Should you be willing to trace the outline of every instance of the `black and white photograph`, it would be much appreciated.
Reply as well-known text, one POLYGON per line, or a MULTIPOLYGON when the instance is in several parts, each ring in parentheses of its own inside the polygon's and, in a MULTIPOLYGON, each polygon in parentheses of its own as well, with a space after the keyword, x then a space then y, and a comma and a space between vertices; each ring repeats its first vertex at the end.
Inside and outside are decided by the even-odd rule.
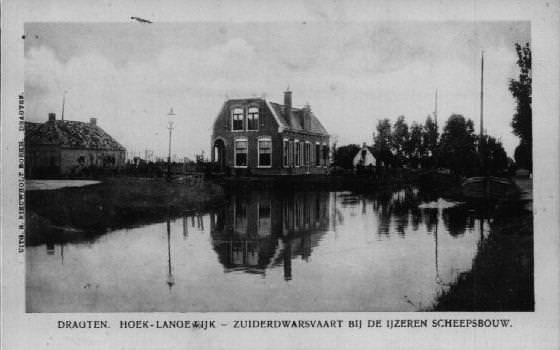
POLYGON ((534 309, 533 275, 531 91, 531 35, 529 22, 237 23, 156 23, 132 16, 130 23, 25 23, 26 181, 26 312, 267 311, 530 311, 534 309))
POLYGON ((5 0, 1 6, 0 230, 0 348, 5 349, 365 349, 557 349, 560 343, 560 234, 560 2, 544 0, 525 2, 469 0, 465 2, 433 0, 286 0, 282 1, 152 0, 5 0))

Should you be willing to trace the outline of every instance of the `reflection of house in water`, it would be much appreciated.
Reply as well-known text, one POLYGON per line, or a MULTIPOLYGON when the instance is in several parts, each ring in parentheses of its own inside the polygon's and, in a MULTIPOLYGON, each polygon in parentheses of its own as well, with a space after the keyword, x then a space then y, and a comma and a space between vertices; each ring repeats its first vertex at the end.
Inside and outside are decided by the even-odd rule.
POLYGON ((214 247, 226 271, 242 271, 263 274, 268 267, 284 265, 284 279, 291 279, 291 259, 300 256, 305 260, 311 255, 311 251, 318 243, 322 234, 328 230, 328 224, 329 194, 325 192, 303 192, 285 195, 262 191, 232 196, 228 206, 211 215, 211 231, 214 247))

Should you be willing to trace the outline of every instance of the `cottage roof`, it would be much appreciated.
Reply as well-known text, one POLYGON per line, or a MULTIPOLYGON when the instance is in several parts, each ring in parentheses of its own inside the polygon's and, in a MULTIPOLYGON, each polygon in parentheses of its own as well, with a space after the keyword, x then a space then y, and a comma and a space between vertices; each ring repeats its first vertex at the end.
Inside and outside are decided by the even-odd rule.
POLYGON ((124 151, 127 150, 100 127, 94 124, 76 121, 57 120, 40 123, 25 122, 25 131, 26 143, 33 145, 56 145, 68 148, 78 148, 102 150, 124 151))

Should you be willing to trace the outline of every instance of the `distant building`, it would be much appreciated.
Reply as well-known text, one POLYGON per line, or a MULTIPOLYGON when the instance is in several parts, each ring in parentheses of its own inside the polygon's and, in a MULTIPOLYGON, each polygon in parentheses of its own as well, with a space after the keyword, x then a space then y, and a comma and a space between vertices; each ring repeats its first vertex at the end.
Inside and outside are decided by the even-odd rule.
POLYGON ((211 141, 212 147, 211 161, 218 163, 220 170, 230 172, 234 175, 280 175, 323 174, 327 172, 329 156, 329 135, 321 123, 308 106, 301 108, 293 108, 292 103, 292 92, 287 90, 284 94, 284 105, 272 102, 262 98, 233 99, 225 102, 214 123, 211 141))
POLYGON ((354 168, 363 167, 368 167, 373 166, 374 168, 377 164, 376 158, 373 154, 373 148, 368 146, 364 143, 353 159, 353 166, 354 168))
POLYGON ((97 124, 96 118, 91 118, 89 123, 76 121, 56 120, 55 113, 49 113, 48 121, 41 123, 25 122, 25 132, 26 176, 30 178, 37 177, 78 174, 89 168, 108 169, 117 169, 125 165, 126 149, 102 129, 97 124))

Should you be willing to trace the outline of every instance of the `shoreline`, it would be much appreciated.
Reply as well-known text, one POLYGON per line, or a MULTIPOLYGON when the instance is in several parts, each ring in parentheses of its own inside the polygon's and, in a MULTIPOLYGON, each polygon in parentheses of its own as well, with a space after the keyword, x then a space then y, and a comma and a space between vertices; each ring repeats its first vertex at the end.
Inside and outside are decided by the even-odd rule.
POLYGON ((168 182, 164 179, 156 179, 121 177, 100 179, 100 183, 79 187, 68 187, 52 190, 34 190, 26 191, 26 232, 28 245, 36 245, 48 240, 56 242, 60 240, 84 240, 92 239, 109 230, 135 226, 160 221, 168 217, 174 217, 187 212, 199 211, 222 205, 226 195, 221 187, 211 182, 205 182, 195 186, 191 186, 176 182, 168 182))
POLYGON ((438 296, 431 309, 425 311, 506 311, 510 312, 519 311, 535 311, 534 288, 533 214, 521 208, 517 213, 497 217, 491 225, 489 236, 485 239, 474 258, 471 270, 460 275, 447 291, 438 296))

